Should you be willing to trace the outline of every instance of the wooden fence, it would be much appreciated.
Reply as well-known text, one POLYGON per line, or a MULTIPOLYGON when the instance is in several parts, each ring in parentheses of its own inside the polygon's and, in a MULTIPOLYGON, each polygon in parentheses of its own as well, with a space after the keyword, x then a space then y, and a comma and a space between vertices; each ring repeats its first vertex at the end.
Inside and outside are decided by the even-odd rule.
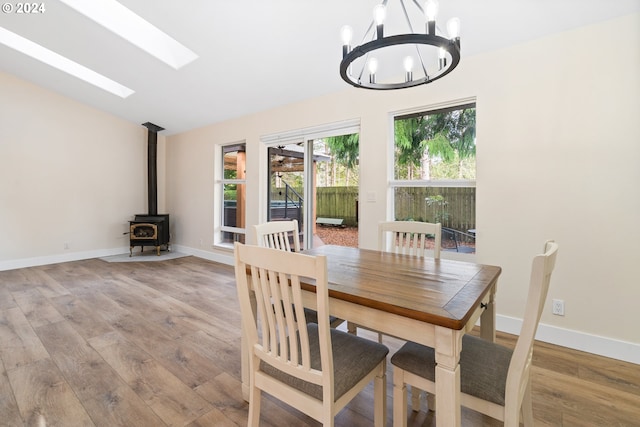
MULTIPOLYGON (((475 228, 475 198, 476 192, 474 187, 404 187, 395 189, 395 202, 396 220, 411 220, 433 222, 441 222, 443 226, 464 232, 475 228)), ((345 225, 353 226, 357 225, 358 212, 359 208, 358 199, 358 187, 318 187, 316 197, 316 217, 322 217, 343 219, 345 225)), ((276 193, 272 195, 272 200, 278 200, 280 195, 276 193)), ((301 195, 303 189, 296 189, 301 195)))
POLYGON ((395 189, 395 208, 397 220, 414 220, 430 222, 441 222, 443 226, 466 232, 471 229, 475 229, 475 187, 404 187, 395 189))
POLYGON ((349 187, 317 187, 316 192, 316 217, 337 218, 343 219, 345 225, 353 226, 357 225, 358 209, 358 187, 353 186, 349 187))

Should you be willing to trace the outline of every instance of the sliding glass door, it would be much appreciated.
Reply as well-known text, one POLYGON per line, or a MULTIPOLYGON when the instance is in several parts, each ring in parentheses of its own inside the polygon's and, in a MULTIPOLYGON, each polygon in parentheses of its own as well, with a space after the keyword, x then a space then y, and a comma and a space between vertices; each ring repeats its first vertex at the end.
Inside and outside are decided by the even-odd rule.
POLYGON ((267 221, 298 220, 300 245, 304 249, 326 244, 336 244, 350 246, 358 246, 357 226, 358 213, 359 170, 358 166, 359 148, 359 124, 356 120, 262 137, 267 148, 268 170, 268 188, 266 216, 267 221))

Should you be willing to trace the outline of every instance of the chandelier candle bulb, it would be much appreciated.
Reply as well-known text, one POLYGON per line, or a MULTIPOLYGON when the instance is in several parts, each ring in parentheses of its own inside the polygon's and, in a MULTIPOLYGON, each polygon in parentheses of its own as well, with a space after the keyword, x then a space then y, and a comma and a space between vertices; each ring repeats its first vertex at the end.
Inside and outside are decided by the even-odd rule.
POLYGON ((369 77, 370 83, 375 83, 375 74, 377 70, 378 66, 378 61, 377 59, 373 57, 369 59, 368 64, 369 71, 370 75, 369 77))
POLYGON ((343 44, 343 58, 350 52, 351 48, 351 42, 353 35, 353 31, 352 27, 348 25, 344 25, 341 29, 341 37, 343 44))
POLYGON ((380 5, 375 6, 373 12, 377 30, 377 39, 379 40, 383 39, 383 24, 386 17, 386 7, 382 4, 378 4, 380 5))
POLYGON ((406 82, 410 82, 412 79, 413 62, 413 58, 410 56, 406 56, 403 62, 406 74, 405 78, 406 82))
POLYGON ((449 36, 450 39, 454 41, 459 41, 460 35, 460 20, 457 18, 452 18, 448 20, 447 25, 447 29, 449 36))
POLYGON ((437 0, 429 0, 425 3, 424 10, 427 23, 427 29, 426 33, 432 35, 436 35, 436 26, 435 21, 439 8, 439 4, 437 0))
POLYGON ((439 68, 441 69, 445 68, 447 64, 446 59, 446 51, 442 48, 440 48, 439 51, 439 68))
POLYGON ((435 19, 438 13, 439 7, 439 2, 436 0, 427 0, 424 7, 425 15, 427 21, 435 21, 435 19))
POLYGON ((408 56, 404 58, 403 65, 404 65, 405 71, 409 72, 412 71, 414 62, 412 57, 410 56, 408 56))

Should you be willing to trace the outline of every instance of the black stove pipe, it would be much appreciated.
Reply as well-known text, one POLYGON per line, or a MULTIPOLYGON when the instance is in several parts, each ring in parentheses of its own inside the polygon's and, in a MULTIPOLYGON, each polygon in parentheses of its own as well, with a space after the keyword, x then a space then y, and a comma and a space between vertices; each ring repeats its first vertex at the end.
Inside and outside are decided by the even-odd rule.
POLYGON ((146 122, 141 125, 144 126, 148 129, 148 215, 158 215, 157 202, 157 132, 164 130, 165 129, 152 123, 146 122))

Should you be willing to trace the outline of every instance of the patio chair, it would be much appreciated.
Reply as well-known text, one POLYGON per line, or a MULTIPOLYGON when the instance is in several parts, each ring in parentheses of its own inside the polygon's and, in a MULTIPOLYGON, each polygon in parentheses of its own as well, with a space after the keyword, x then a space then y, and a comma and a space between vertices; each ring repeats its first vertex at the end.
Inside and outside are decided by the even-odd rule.
POLYGON ((462 232, 461 231, 446 227, 442 227, 442 249, 446 251, 453 251, 463 253, 475 253, 475 248, 460 244, 460 237, 465 236, 475 239, 475 235, 470 234, 462 232))
POLYGON ((263 391, 288 404, 327 426, 334 426, 334 416, 373 380, 374 384, 374 396, 373 409, 375 426, 382 427, 386 424, 386 357, 389 349, 383 345, 331 328, 329 324, 328 306, 327 259, 323 256, 312 256, 256 246, 245 245, 235 242, 235 274, 241 309, 243 334, 249 353, 249 368, 250 382, 248 426, 258 426, 260 419, 261 395, 263 391), (307 323, 303 319, 303 292, 301 286, 301 277, 315 280, 315 296, 320 323, 307 323), (252 308, 251 288, 255 293, 256 313, 252 308))

